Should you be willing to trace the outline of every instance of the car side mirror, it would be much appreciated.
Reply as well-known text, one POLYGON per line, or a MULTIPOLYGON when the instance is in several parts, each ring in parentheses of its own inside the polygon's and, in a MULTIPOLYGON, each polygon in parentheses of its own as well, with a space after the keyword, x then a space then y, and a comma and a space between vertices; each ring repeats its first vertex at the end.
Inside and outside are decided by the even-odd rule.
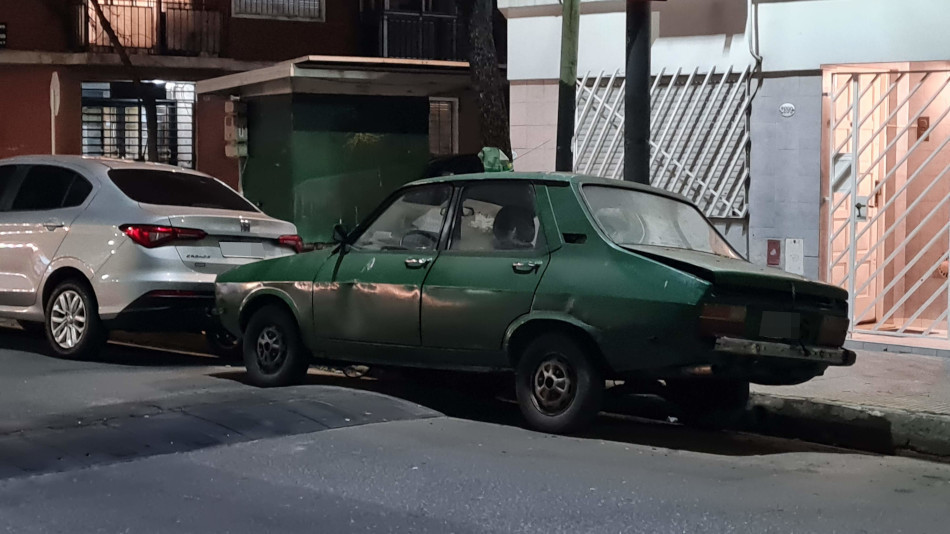
POLYGON ((335 243, 340 244, 348 244, 348 236, 349 232, 343 224, 336 224, 333 228, 332 238, 335 243))

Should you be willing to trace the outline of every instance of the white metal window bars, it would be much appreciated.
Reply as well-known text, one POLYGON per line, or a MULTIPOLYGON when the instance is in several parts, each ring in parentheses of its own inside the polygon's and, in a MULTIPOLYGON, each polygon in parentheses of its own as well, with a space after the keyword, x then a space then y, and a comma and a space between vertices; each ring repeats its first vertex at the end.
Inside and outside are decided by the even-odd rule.
POLYGON ((831 114, 827 138, 830 158, 824 199, 830 208, 825 211, 826 245, 826 280, 849 290, 853 332, 908 337, 950 338, 947 322, 950 311, 950 284, 941 270, 950 257, 950 149, 950 124, 942 125, 943 137, 937 131, 950 112, 950 72, 943 71, 831 73, 829 96, 831 114), (927 112, 929 121, 924 128, 918 121, 927 112))
MULTIPOLYGON (((651 180, 653 185, 686 196, 696 203, 707 216, 715 218, 743 218, 747 216, 748 153, 749 143, 748 122, 751 100, 748 84, 751 66, 738 73, 731 68, 725 72, 717 72, 714 66, 703 73, 698 68, 687 74, 681 69, 670 75, 663 71, 655 77, 651 89, 651 180)), ((609 75, 603 72, 595 76, 586 75, 578 81, 576 105, 577 114, 574 141, 574 168, 578 172, 619 179, 623 170, 624 79, 617 71, 609 75)))

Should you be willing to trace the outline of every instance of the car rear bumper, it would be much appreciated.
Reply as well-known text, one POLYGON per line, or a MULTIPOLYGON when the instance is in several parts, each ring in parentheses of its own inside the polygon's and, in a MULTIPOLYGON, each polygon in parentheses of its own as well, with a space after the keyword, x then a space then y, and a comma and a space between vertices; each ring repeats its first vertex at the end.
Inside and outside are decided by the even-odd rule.
POLYGON ((777 358, 815 362, 838 366, 849 366, 854 364, 856 359, 856 352, 847 349, 788 344, 779 342, 759 341, 725 337, 716 338, 715 352, 741 356, 777 358))
POLYGON ((216 325, 218 320, 211 314, 215 303, 213 288, 202 291, 161 290, 149 292, 135 300, 112 318, 103 320, 109 329, 139 332, 202 332, 216 325))

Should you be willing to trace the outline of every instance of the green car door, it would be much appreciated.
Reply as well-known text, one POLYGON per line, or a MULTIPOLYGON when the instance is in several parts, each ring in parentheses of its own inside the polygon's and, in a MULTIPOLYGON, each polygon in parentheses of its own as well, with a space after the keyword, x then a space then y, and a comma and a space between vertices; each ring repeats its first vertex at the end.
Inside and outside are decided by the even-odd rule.
POLYGON ((437 247, 452 194, 452 185, 434 184, 408 189, 396 198, 370 223, 353 238, 352 244, 329 259, 318 275, 313 294, 314 330, 326 338, 351 342, 416 346, 420 344, 420 310, 422 285, 438 255, 437 247))
MULTIPOLYGON (((489 351, 500 351, 507 328, 518 317, 529 312, 537 286, 547 265, 549 256, 538 214, 534 185, 528 181, 500 181, 470 182, 461 188, 445 249, 440 254, 424 284, 422 306, 422 342, 425 347, 489 351)), ((459 361, 458 364, 479 364, 459 361)))

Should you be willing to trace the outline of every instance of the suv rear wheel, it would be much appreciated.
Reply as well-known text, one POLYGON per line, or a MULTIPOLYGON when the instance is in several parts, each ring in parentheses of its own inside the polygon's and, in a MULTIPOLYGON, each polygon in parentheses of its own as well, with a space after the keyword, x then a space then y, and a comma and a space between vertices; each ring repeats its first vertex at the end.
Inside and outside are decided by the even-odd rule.
POLYGON ((516 372, 516 393, 521 412, 531 427, 540 431, 552 433, 568 433, 578 430, 590 422, 601 409, 604 389, 604 378, 600 369, 572 337, 558 333, 548 333, 535 338, 524 350, 518 362, 516 372))
POLYGON ((73 359, 85 359, 97 355, 108 339, 108 334, 98 314, 98 304, 91 290, 84 283, 68 280, 61 283, 55 288, 45 306, 45 330, 50 347, 57 356, 73 359))
POLYGON ((244 334, 243 352, 244 360, 250 382, 254 385, 262 387, 274 387, 292 385, 301 383, 306 375, 310 361, 310 355, 300 339, 299 330, 293 316, 283 308, 273 305, 267 305, 256 311, 251 318, 244 334))

